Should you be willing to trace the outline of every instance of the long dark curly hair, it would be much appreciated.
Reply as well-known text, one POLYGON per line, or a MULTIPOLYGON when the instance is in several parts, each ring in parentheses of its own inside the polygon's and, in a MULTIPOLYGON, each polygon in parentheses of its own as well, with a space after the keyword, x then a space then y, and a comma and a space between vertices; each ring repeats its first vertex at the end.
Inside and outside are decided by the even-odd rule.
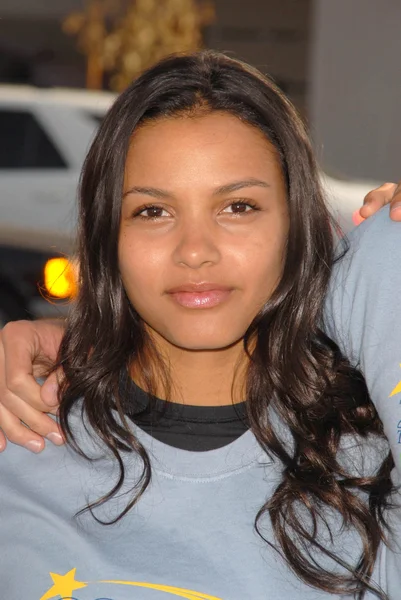
POLYGON ((79 401, 86 420, 118 462, 121 476, 107 495, 89 506, 96 519, 95 508, 118 494, 125 479, 123 453, 135 451, 144 468, 124 511, 113 522, 123 517, 139 499, 151 481, 151 464, 147 453, 126 422, 124 407, 128 399, 119 384, 122 371, 135 364, 143 375, 144 386, 150 395, 155 391, 155 373, 164 378, 168 390, 169 374, 134 307, 128 302, 119 273, 118 244, 125 161, 131 136, 138 126, 153 120, 191 113, 224 111, 260 130, 276 150, 286 182, 290 224, 284 268, 279 284, 249 327, 243 342, 249 361, 246 385, 249 424, 260 445, 282 465, 282 480, 255 517, 255 527, 263 538, 262 516, 270 515, 275 539, 265 541, 273 545, 297 575, 307 584, 334 593, 349 593, 361 599, 369 589, 382 599, 386 595, 371 582, 372 571, 385 531, 384 513, 391 490, 390 475, 392 461, 390 453, 374 473, 359 473, 340 458, 341 442, 351 434, 362 443, 370 436, 384 437, 381 423, 370 399, 363 378, 347 362, 335 344, 322 331, 322 309, 333 262, 332 222, 322 194, 315 160, 305 129, 293 106, 270 79, 246 64, 209 50, 193 54, 169 57, 142 74, 117 99, 101 125, 84 164, 80 186, 78 259, 80 266, 79 294, 69 316, 58 360, 66 376, 60 391, 60 422, 70 444, 82 453, 68 418, 79 401), (329 513, 337 515, 343 526, 358 533, 362 550, 357 564, 349 564, 318 535, 323 526, 330 530, 329 513), (290 434, 291 443, 284 442, 271 419, 273 412, 290 434), (316 553, 327 557, 331 570, 316 562, 316 553))

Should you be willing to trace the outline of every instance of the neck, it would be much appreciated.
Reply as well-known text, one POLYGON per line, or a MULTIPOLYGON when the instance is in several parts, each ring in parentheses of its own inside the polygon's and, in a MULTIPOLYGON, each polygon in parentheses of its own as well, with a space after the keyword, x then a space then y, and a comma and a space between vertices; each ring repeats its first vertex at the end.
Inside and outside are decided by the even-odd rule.
MULTIPOLYGON (((159 398, 190 405, 207 406, 218 406, 241 402, 245 399, 245 380, 247 361, 243 349, 243 340, 227 348, 216 350, 188 350, 169 345, 160 349, 165 361, 170 367, 169 371, 172 385, 169 399, 165 397, 165 391, 156 383, 156 393, 159 398)), ((131 372, 133 378, 140 387, 142 387, 140 374, 133 368, 131 372)))

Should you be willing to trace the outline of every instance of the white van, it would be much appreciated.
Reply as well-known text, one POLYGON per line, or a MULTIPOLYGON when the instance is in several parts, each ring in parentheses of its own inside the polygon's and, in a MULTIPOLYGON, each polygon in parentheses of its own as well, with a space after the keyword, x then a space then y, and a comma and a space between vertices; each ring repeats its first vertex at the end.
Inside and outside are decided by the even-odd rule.
POLYGON ((0 325, 11 319, 45 316, 62 312, 60 301, 48 302, 42 297, 43 269, 48 259, 71 250, 75 225, 75 203, 77 186, 82 163, 99 121, 108 109, 114 98, 114 94, 58 89, 37 89, 32 87, 0 86, 0 325))
MULTIPOLYGON (((81 166, 99 122, 115 98, 115 94, 63 89, 43 89, 2 85, 0 89, 0 325, 12 319, 46 316, 63 312, 60 301, 49 302, 42 297, 41 290, 44 280, 43 269, 49 259, 71 251, 76 218, 75 211, 76 192, 81 166)), ((345 233, 353 227, 353 214, 361 205, 364 195, 378 184, 363 182, 340 181, 324 174, 323 178, 333 210, 345 233)))

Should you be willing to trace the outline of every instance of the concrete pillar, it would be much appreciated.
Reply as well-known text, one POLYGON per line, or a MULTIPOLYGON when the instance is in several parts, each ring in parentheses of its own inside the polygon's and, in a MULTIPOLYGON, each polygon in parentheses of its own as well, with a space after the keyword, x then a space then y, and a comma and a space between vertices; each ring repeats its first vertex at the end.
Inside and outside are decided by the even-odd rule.
POLYGON ((323 165, 330 172, 355 178, 367 178, 381 181, 399 179, 401 172, 401 0, 315 0, 314 18, 311 47, 309 111, 311 126, 323 165))

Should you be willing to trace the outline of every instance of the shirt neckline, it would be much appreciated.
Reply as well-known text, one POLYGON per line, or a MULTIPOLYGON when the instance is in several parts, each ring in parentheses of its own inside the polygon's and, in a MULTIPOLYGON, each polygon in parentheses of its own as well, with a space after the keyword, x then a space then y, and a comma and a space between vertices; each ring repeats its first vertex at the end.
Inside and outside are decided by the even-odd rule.
MULTIPOLYGON (((240 420, 245 421, 247 416, 246 405, 246 401, 235 404, 216 406, 192 405, 183 403, 171 402, 156 397, 152 397, 152 404, 155 414, 160 416, 164 420, 184 421, 194 423, 221 423, 240 420)), ((143 419, 150 421, 150 414, 143 415, 140 411, 144 409, 149 403, 149 396, 135 382, 130 379, 124 381, 128 387, 128 396, 134 399, 134 406, 127 406, 125 410, 128 415, 135 420, 141 421, 143 419)))
MULTIPOLYGON (((200 452, 178 448, 167 444, 157 439, 133 422, 131 422, 132 432, 142 444, 150 456, 153 469, 168 477, 203 481, 225 477, 249 468, 256 463, 268 464, 273 462, 259 444, 253 432, 249 429, 235 440, 228 444, 219 448, 200 452)), ((154 408, 161 411, 168 404, 167 418, 184 418, 191 420, 210 418, 228 420, 244 418, 246 414, 246 402, 221 406, 198 406, 169 402, 153 397, 154 408)), ((149 400, 148 395, 130 379, 123 382, 131 387, 130 392, 135 395, 137 408, 146 407, 149 400)))
POLYGON ((272 462, 270 458, 263 450, 257 441, 252 431, 248 430, 234 441, 220 448, 200 452, 180 449, 161 442, 136 425, 132 424, 134 434, 143 445, 150 455, 153 469, 169 477, 185 479, 207 480, 221 478, 249 468, 257 462, 267 464, 272 462))

